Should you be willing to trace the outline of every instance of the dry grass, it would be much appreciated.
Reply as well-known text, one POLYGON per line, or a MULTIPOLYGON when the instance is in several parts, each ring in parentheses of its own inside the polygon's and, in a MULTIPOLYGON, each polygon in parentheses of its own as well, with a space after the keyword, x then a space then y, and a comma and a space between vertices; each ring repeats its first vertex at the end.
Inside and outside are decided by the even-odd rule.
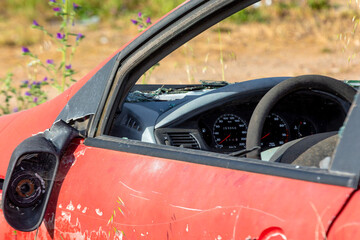
MULTIPOLYGON (((351 32, 353 27, 352 16, 357 13, 355 8, 344 5, 336 9, 316 14, 308 9, 295 8, 282 11, 277 10, 272 7, 264 10, 264 14, 272 19, 270 22, 260 23, 252 22, 239 25, 229 22, 220 24, 222 52, 226 80, 231 82, 247 80, 252 78, 274 76, 287 76, 314 73, 328 75, 342 79, 358 79, 359 73, 359 61, 356 57, 349 66, 348 56, 358 52, 360 47, 359 39, 353 38, 349 45, 338 39, 340 33, 351 32)), ((165 60, 161 62, 161 66, 155 69, 149 83, 186 83, 205 79, 212 80, 221 80, 221 72, 218 27, 212 28, 172 54, 165 60)), ((3 33, 0 37, 1 65, 0 76, 4 76, 9 71, 13 72, 18 82, 27 78, 26 61, 21 55, 20 46, 27 45, 43 59, 59 57, 55 46, 39 32, 30 28, 31 22, 21 17, 14 16, 7 20, 0 21, 0 29, 3 33)), ((73 66, 79 73, 74 77, 79 79, 126 42, 132 39, 137 33, 137 28, 131 25, 128 18, 109 22, 101 22, 90 25, 76 25, 74 31, 81 32, 87 36, 78 49, 73 66)), ((48 22, 54 31, 58 28, 57 22, 48 22)))

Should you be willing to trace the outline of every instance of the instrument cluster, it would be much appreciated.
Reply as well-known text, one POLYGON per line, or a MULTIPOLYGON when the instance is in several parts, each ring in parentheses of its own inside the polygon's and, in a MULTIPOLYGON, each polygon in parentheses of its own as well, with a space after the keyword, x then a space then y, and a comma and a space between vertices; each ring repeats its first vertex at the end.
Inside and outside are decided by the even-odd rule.
MULTIPOLYGON (((308 95, 307 98, 303 96, 295 98, 289 98, 282 101, 273 109, 267 117, 264 124, 261 139, 261 145, 262 151, 275 147, 280 146, 290 141, 318 133, 330 131, 336 131, 341 127, 345 117, 344 111, 339 103, 330 99, 313 95, 308 95)), ((232 103, 225 107, 213 110, 201 116, 198 122, 198 128, 203 140, 211 151, 222 152, 230 152, 242 150, 246 148, 246 139, 248 127, 252 112, 256 106, 256 103, 252 103, 240 104, 232 103)))

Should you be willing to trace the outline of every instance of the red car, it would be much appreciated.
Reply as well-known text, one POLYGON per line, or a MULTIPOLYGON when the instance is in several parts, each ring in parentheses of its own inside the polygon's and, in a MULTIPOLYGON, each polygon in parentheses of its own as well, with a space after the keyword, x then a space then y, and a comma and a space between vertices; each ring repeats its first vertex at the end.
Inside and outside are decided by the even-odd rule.
POLYGON ((255 1, 214 0, 210 1, 194 0, 182 4, 121 49, 68 90, 56 98, 35 108, 0 118, 1 144, 0 178, 2 197, 1 202, 0 239, 219 239, 264 240, 307 239, 360 239, 360 195, 358 191, 360 171, 360 118, 359 99, 354 88, 341 81, 318 75, 266 78, 231 84, 217 81, 194 85, 135 85, 138 79, 149 69, 170 53, 211 26, 246 7, 255 1))

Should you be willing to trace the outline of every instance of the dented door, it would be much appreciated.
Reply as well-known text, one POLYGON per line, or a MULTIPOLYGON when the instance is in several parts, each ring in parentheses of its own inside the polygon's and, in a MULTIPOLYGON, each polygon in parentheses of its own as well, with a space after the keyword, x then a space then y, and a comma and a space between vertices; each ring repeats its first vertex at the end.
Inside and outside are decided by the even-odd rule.
MULTIPOLYGON (((73 143, 61 161, 58 176, 44 221, 38 232, 26 233, 17 233, 17 239, 28 239, 37 235, 38 239, 110 239, 150 239, 323 239, 330 222, 341 208, 353 189, 345 187, 317 183, 217 167, 106 149, 85 145, 82 141, 73 143)), ((8 229, 8 238, 13 239, 14 232, 8 229)), ((0 228, 6 228, 2 223, 0 228)))

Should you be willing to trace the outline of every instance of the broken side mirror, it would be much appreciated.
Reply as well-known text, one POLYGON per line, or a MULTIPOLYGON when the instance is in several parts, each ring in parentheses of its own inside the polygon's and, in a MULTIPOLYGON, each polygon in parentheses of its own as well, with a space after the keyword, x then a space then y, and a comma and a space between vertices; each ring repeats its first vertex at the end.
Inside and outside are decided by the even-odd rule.
POLYGON ((12 155, 10 161, 3 186, 2 201, 3 212, 6 220, 14 229, 21 231, 32 231, 39 227, 43 219, 47 206, 55 179, 60 160, 71 140, 79 136, 79 132, 62 121, 57 121, 49 130, 31 137, 25 140, 17 146, 12 155))

